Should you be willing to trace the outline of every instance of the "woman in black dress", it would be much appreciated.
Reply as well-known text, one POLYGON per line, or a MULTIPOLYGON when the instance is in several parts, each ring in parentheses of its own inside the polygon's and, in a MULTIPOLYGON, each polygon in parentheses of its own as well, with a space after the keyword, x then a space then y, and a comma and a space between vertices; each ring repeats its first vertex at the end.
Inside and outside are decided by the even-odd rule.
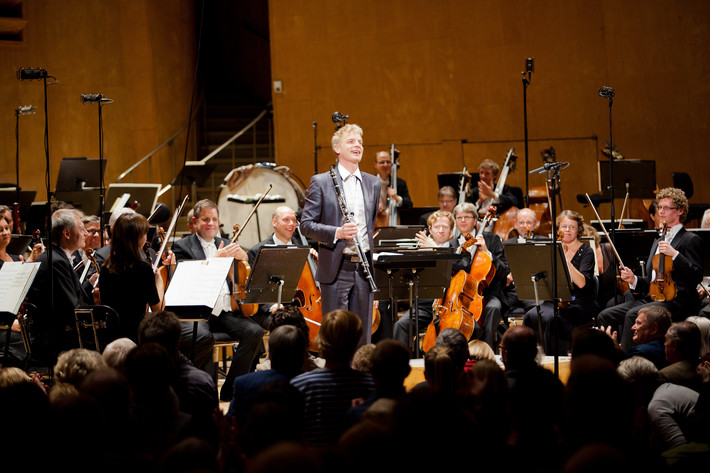
MULTIPOLYGON (((595 283, 594 279, 595 257, 594 250, 581 241, 584 230, 584 220, 578 213, 570 210, 565 210, 558 215, 557 220, 558 229, 562 232, 561 240, 572 284, 572 300, 567 307, 560 308, 557 329, 557 354, 564 356, 568 355, 571 343, 572 329, 590 322, 595 315, 595 283)), ((544 301, 540 307, 543 336, 547 355, 554 355, 555 337, 552 326, 552 321, 554 313, 552 301, 544 301)), ((523 324, 538 331, 537 308, 533 308, 526 313, 523 324)), ((563 272, 563 267, 558 269, 563 272)))
POLYGON ((120 216, 114 225, 112 232, 111 248, 109 256, 101 268, 99 279, 100 300, 102 305, 110 306, 118 313, 120 320, 120 331, 117 337, 127 337, 138 343, 138 325, 145 316, 149 307, 154 312, 163 309, 164 284, 159 272, 153 272, 152 267, 143 249, 146 243, 149 225, 145 217, 137 213, 130 213, 120 216))

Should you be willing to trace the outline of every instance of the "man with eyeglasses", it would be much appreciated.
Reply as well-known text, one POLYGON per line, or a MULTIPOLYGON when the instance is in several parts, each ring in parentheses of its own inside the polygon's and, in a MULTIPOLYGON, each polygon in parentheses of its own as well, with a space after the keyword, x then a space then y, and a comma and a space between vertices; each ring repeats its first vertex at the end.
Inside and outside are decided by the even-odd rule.
POLYGON ((621 277, 638 297, 632 301, 623 303, 604 310, 597 316, 597 321, 600 326, 610 326, 612 330, 620 331, 622 349, 628 351, 633 345, 633 326, 639 311, 648 305, 661 305, 670 311, 674 323, 683 320, 688 316, 697 314, 701 308, 696 289, 703 276, 703 262, 702 239, 693 233, 687 232, 682 224, 688 213, 688 200, 683 190, 674 188, 665 188, 657 193, 659 219, 668 226, 665 238, 659 237, 652 246, 646 266, 646 277, 637 277, 629 268, 620 267, 621 277), (653 266, 653 257, 657 254, 665 258, 666 264, 673 264, 669 274, 676 287, 676 297, 666 301, 652 300, 649 290, 656 276, 653 266))
MULTIPOLYGON (((538 239, 543 238, 533 233, 536 226, 537 220, 535 211, 529 208, 523 208, 517 211, 515 222, 515 226, 518 236, 508 239, 503 242, 504 247, 511 244, 519 244, 538 239)), ((516 309, 523 314, 535 306, 535 300, 519 300, 511 272, 509 273, 502 291, 502 301, 504 305, 504 310, 508 313, 516 309)))
MULTIPOLYGON (((457 197, 454 188, 450 186, 442 186, 438 193, 438 199, 439 211, 442 211, 451 213, 457 204, 457 197)), ((428 226, 428 218, 435 212, 430 212, 420 216, 419 224, 421 225, 428 226)))
MULTIPOLYGON (((472 252, 476 249, 490 254, 495 271, 495 275, 489 286, 483 290, 484 304, 483 311, 479 320, 474 326, 474 338, 484 340, 495 352, 497 343, 496 332, 502 318, 502 288, 505 286, 509 268, 500 237, 493 232, 483 232, 476 237, 474 245, 468 251, 472 252)), ((456 226, 461 234, 456 246, 461 246, 466 240, 466 235, 474 235, 478 221, 476 209, 472 203, 465 202, 456 206, 453 213, 456 226)), ((470 271, 470 261, 465 270, 470 271)))

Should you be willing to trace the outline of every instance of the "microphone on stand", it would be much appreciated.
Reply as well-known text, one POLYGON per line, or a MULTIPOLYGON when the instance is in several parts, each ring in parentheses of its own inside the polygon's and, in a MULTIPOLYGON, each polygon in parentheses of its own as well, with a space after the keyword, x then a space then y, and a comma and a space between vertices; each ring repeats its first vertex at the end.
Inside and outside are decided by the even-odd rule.
POLYGON ((332 121, 337 124, 346 120, 349 119, 349 115, 344 115, 337 111, 333 113, 332 117, 332 121))
POLYGON ((600 88, 599 87, 598 92, 599 96, 605 98, 612 99, 615 95, 615 91, 612 87, 604 86, 600 88))
POLYGON ((81 94, 81 100, 83 104, 92 103, 112 103, 114 100, 106 98, 101 94, 81 94))
POLYGON ((19 107, 15 110, 17 114, 22 115, 34 114, 36 111, 36 107, 32 105, 24 105, 26 106, 21 106, 19 107))
POLYGON ((551 163, 546 163, 541 167, 529 172, 529 174, 539 173, 541 174, 552 169, 564 169, 569 166, 570 162, 553 162, 551 163))
POLYGON ((17 78, 20 80, 27 80, 42 79, 48 77, 46 69, 41 68, 20 68, 17 72, 17 78))

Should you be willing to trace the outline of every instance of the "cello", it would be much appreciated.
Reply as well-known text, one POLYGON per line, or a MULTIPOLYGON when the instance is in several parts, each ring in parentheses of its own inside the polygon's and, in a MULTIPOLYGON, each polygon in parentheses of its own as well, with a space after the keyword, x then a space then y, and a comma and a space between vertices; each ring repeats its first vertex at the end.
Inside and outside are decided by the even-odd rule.
MULTIPOLYGON (((314 257, 309 253, 308 257, 299 280, 294 298, 309 328, 309 351, 318 352, 318 346, 316 339, 322 320, 322 313, 320 285, 315 278, 316 264, 314 257)), ((302 245, 308 246, 308 242, 301 232, 299 227, 298 231, 302 245)))
MULTIPOLYGON (((673 260, 670 256, 659 253, 653 255, 652 264, 653 269, 656 275, 650 284, 649 292, 652 300, 660 302, 673 300, 676 295, 676 287, 675 283, 672 279, 671 274, 673 267, 673 260)), ((661 240, 664 240, 668 230, 668 225, 666 221, 662 222, 661 236, 661 240)))
MULTIPOLYGON (((472 336, 474 328, 473 321, 480 324, 483 308, 483 291, 491 282, 495 274, 495 268, 490 254, 479 251, 479 245, 471 253, 471 267, 468 272, 461 270, 452 279, 444 299, 437 299, 434 303, 435 315, 428 327, 424 338, 422 348, 425 352, 434 346, 436 337, 444 328, 455 328, 463 333, 467 340, 472 336)), ((475 236, 466 235, 466 241, 461 247, 461 251, 468 251, 469 247, 473 246, 494 217, 496 212, 495 207, 490 206, 475 236)))

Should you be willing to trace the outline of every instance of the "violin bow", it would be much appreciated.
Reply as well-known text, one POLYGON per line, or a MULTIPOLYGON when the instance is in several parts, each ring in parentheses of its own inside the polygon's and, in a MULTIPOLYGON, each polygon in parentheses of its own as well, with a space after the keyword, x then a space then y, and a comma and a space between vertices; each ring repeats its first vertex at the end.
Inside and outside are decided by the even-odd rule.
POLYGON ((600 225, 610 244, 613 251, 619 262, 620 266, 626 267, 623 262, 614 245, 599 215, 594 206, 588 193, 585 193, 585 195, 600 224, 600 225))

